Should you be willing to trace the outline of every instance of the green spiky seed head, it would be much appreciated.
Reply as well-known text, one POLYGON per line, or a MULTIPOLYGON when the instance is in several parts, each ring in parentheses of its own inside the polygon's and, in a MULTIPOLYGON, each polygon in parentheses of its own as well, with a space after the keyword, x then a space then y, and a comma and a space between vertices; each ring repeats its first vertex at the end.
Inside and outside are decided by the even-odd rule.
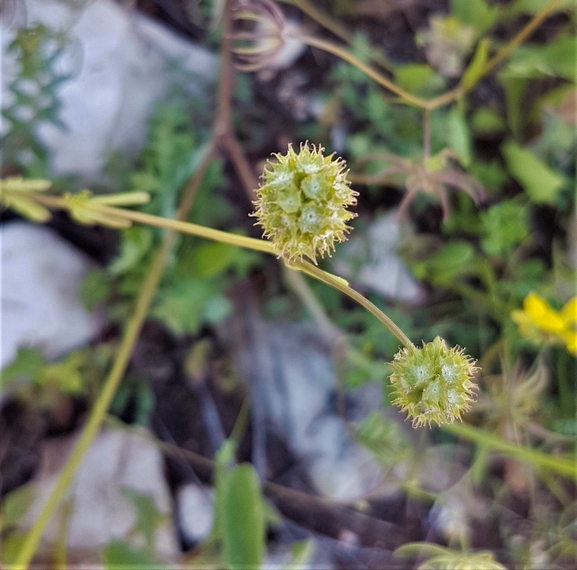
POLYGON ((440 424, 450 423, 461 417, 461 413, 467 410, 474 397, 475 386, 470 380, 477 369, 474 365, 475 361, 459 347, 449 348, 443 339, 436 337, 433 342, 423 343, 421 348, 414 346, 399 351, 390 365, 393 371, 390 377, 392 388, 393 404, 397 405, 408 414, 416 427, 433 423, 440 424))
POLYGON ((358 193, 351 189, 347 180, 344 161, 331 155, 325 157, 321 146, 317 147, 302 144, 297 154, 289 144, 287 155, 275 154, 276 162, 269 161, 263 172, 263 183, 257 191, 258 198, 254 203, 257 209, 253 215, 258 218, 257 225, 264 227, 263 236, 270 238, 277 253, 289 261, 300 260, 305 256, 316 262, 317 256, 321 257, 335 249, 335 243, 344 241, 350 228, 346 223, 357 215, 346 209, 355 204, 358 193))

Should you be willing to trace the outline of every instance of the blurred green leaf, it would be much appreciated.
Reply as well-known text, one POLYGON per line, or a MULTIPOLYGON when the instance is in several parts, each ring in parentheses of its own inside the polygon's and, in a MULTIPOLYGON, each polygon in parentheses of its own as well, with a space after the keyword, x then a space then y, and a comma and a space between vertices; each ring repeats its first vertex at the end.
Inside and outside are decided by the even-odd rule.
POLYGON ((470 120, 471 127, 476 134, 488 134, 503 131, 505 127, 504 121, 500 115, 491 109, 485 107, 481 107, 474 112, 470 120))
POLYGON ((37 378, 45 362, 41 350, 37 348, 19 347, 16 358, 7 366, 2 371, 2 382, 4 386, 17 380, 32 381, 37 378))
POLYGON ((434 70, 430 65, 423 63, 410 63, 397 66, 395 70, 395 84, 412 93, 425 96, 434 94, 444 88, 446 83, 443 77, 434 70))
POLYGON ((398 465, 410 452, 410 447, 409 442, 397 423, 388 421, 384 419, 381 412, 375 411, 365 418, 356 431, 356 440, 373 454, 379 463, 386 467, 393 465, 398 465))
POLYGON ((480 36, 486 31, 493 26, 499 17, 499 13, 500 9, 498 5, 491 4, 485 0, 450 0, 450 13, 454 16, 463 24, 470 25, 474 27, 480 36))
POLYGON ((265 545, 265 522, 264 509, 258 477, 251 464, 241 464, 227 474, 224 492, 223 508, 223 529, 224 551, 226 567, 233 570, 237 569, 241 570, 259 568, 263 558, 265 545))
POLYGON ((489 39, 484 39, 479 42, 472 60, 462 76, 461 84, 465 89, 469 89, 473 87, 481 77, 483 70, 488 59, 489 51, 489 39))
MULTIPOLYGON (((505 8, 507 17, 511 18, 521 14, 534 14, 543 9, 546 4, 544 0, 515 0, 505 8)), ((567 0, 557 5, 555 11, 562 11, 570 7, 574 6, 574 0, 567 0)))
POLYGON ((525 92, 530 81, 524 78, 508 77, 500 74, 500 78, 505 92, 506 107, 507 113, 507 123, 514 137, 519 138, 521 134, 524 124, 527 120, 527 114, 524 113, 522 105, 525 92))
POLYGON ((460 163, 466 168, 470 166, 472 159, 471 136, 470 130, 466 119, 463 112, 459 107, 455 107, 449 113, 447 121, 447 143, 456 153, 460 163))
POLYGON ((163 320, 170 329, 176 334, 196 333, 201 324, 206 302, 214 295, 213 287, 207 282, 190 278, 176 281, 163 289, 161 298, 151 312, 154 317, 163 320))
POLYGON ((488 162, 475 161, 470 168, 470 174, 483 185, 484 188, 491 191, 497 191, 506 183, 509 178, 502 166, 496 159, 492 161, 488 162))
POLYGON ((488 255, 495 256, 503 256, 512 252, 514 248, 525 240, 530 234, 529 228, 527 222, 527 215, 525 207, 512 201, 506 201, 495 205, 485 212, 481 213, 481 220, 484 234, 481 243, 484 250, 488 255))
POLYGON ((517 48, 511 55, 506 66, 500 73, 501 77, 530 79, 544 77, 559 77, 575 82, 575 72, 577 61, 577 36, 571 36, 563 34, 556 39, 544 45, 524 45, 517 48))
POLYGON ((116 258, 112 261, 108 267, 108 271, 113 275, 120 275, 133 268, 136 264, 140 262, 145 255, 151 248, 153 241, 153 231, 151 227, 133 226, 121 231, 122 238, 120 246, 120 250, 116 258))
POLYGON ((413 272, 418 279, 427 279, 434 283, 442 285, 446 284, 459 274, 466 272, 475 272, 474 263, 476 255, 474 247, 468 242, 461 240, 455 240, 445 245, 426 260, 412 263, 412 268, 413 272))
POLYGON ((23 485, 9 493, 2 499, 2 503, 0 509, 0 529, 5 530, 17 524, 33 502, 36 492, 35 486, 30 485, 23 485))
POLYGON ((20 553, 28 535, 23 532, 12 532, 7 537, 3 537, 0 552, 0 561, 3 565, 2 568, 13 568, 13 564, 20 553))
POLYGON ((508 141, 501 147, 508 169, 513 177, 521 184, 532 202, 539 203, 554 204, 560 189, 564 186, 564 178, 552 170, 530 151, 521 147, 513 141, 508 141))
POLYGON ((83 377, 81 372, 81 368, 84 364, 86 359, 86 353, 82 349, 68 354, 62 361, 55 363, 45 364, 40 370, 35 382, 39 385, 46 386, 50 384, 58 386, 59 390, 67 394, 76 394, 81 392, 83 388, 83 377))
POLYGON ((202 278, 206 278, 214 276, 220 273, 231 265, 239 249, 231 245, 213 242, 199 245, 194 251, 191 270, 195 276, 202 278))
POLYGON ((158 524, 166 517, 159 512, 152 498, 129 488, 123 488, 121 491, 123 495, 129 499, 136 512, 136 520, 135 529, 143 535, 145 539, 147 547, 150 548, 153 546, 154 533, 158 524))
POLYGON ((108 543, 104 550, 104 568, 107 570, 146 570, 168 570, 168 566, 162 563, 155 557, 146 550, 142 548, 135 548, 121 541, 113 541, 108 543))
POLYGON ((110 294, 111 288, 111 282, 110 278, 105 271, 99 268, 95 268, 90 270, 82 282, 80 287, 79 294, 80 299, 87 310, 92 311, 97 307, 97 305, 107 299, 110 294))

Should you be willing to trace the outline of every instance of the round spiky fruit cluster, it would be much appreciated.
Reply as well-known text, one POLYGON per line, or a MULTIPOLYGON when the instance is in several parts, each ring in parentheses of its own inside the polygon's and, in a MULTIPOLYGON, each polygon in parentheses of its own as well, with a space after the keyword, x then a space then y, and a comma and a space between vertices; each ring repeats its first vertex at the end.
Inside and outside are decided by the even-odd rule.
POLYGON ((355 204, 358 193, 351 189, 347 180, 344 161, 331 155, 325 157, 321 146, 317 147, 302 144, 297 154, 289 144, 287 155, 275 154, 276 162, 269 161, 262 176, 264 182, 257 191, 258 198, 255 202, 256 210, 253 216, 258 218, 257 224, 264 228, 263 235, 270 238, 276 251, 288 261, 301 260, 306 256, 316 263, 317 255, 321 257, 335 249, 335 243, 344 241, 350 228, 346 223, 357 215, 346 209, 355 204))
POLYGON ((461 413, 467 410, 474 397, 473 391, 475 387, 471 379, 477 369, 474 365, 475 361, 459 347, 449 348, 443 339, 436 337, 432 342, 424 343, 421 348, 414 346, 400 350, 390 365, 393 370, 390 379, 393 389, 393 404, 400 406, 412 420, 415 427, 433 423, 440 424, 451 423, 456 419, 460 419, 461 413))

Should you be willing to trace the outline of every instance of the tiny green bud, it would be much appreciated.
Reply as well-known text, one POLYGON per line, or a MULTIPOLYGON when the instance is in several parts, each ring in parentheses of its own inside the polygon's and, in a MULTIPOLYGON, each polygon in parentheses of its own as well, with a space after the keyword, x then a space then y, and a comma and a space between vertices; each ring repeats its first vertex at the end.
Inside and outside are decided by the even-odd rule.
POLYGON ((264 228, 263 236, 270 237, 277 253, 289 261, 308 257, 316 263, 317 254, 321 257, 335 249, 335 243, 344 241, 350 228, 346 223, 357 215, 347 210, 348 206, 355 205, 357 193, 351 189, 346 178, 345 163, 339 158, 333 159, 333 155, 325 157, 321 146, 312 148, 306 143, 301 145, 300 150, 297 154, 290 144, 286 155, 275 154, 276 162, 268 162, 262 177, 264 182, 257 191, 258 198, 254 203, 257 209, 253 215, 258 218, 257 224, 264 228))
POLYGON ((475 387, 470 379, 476 371, 475 361, 459 347, 449 348, 443 339, 436 337, 433 342, 423 343, 422 348, 412 346, 399 351, 390 365, 393 371, 390 377, 390 381, 393 388, 393 404, 400 406, 408 415, 416 427, 433 423, 439 424, 450 423, 461 417, 461 413, 467 410, 474 397, 473 391, 475 387))

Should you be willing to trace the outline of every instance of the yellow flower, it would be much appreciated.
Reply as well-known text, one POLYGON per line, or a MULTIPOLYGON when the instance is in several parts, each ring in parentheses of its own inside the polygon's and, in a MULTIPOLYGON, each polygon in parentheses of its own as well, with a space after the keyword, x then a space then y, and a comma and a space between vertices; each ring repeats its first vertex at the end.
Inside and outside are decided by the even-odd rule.
POLYGON ((520 334, 536 344, 564 344, 570 353, 577 356, 577 296, 572 298, 560 311, 555 311, 545 300, 535 293, 530 293, 523 302, 523 310, 512 311, 511 318, 519 327, 520 334))

